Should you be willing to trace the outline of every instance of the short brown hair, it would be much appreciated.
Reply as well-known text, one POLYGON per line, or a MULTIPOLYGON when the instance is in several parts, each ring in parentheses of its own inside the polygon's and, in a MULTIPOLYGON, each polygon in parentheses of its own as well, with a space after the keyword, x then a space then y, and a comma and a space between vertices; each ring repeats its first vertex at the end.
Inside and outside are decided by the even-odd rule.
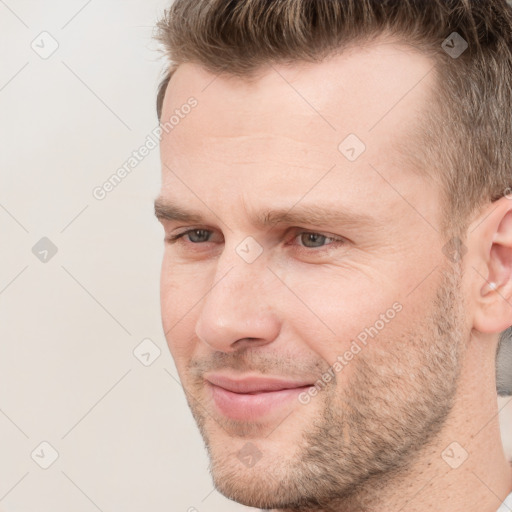
POLYGON ((158 91, 157 114, 160 119, 165 91, 174 71, 182 62, 198 63, 211 72, 249 78, 265 64, 303 61, 318 62, 348 46, 367 41, 388 31, 406 44, 410 44, 434 58, 438 98, 418 124, 418 132, 410 135, 416 141, 415 148, 402 146, 401 151, 407 154, 414 166, 439 181, 445 204, 443 234, 453 233, 463 237, 471 216, 482 204, 501 198, 512 185, 512 8, 504 0, 175 0, 157 25, 157 40, 163 44, 170 65, 158 91), (445 51, 443 43, 454 32, 464 39, 469 47, 457 58, 445 51))

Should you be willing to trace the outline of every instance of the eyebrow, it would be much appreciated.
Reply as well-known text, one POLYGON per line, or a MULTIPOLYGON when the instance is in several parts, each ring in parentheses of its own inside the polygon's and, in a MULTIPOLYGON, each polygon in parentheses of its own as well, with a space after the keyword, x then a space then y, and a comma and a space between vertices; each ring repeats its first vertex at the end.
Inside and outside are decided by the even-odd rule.
MULTIPOLYGON (((328 225, 350 227, 368 227, 377 228, 383 224, 369 214, 344 210, 340 208, 332 208, 325 205, 306 205, 302 204, 285 209, 264 209, 252 218, 252 224, 262 229, 271 227, 278 224, 291 225, 297 224, 328 225)), ((183 222, 197 224, 206 223, 205 219, 199 211, 188 210, 173 202, 162 198, 157 198, 154 205, 155 216, 160 220, 183 222)))

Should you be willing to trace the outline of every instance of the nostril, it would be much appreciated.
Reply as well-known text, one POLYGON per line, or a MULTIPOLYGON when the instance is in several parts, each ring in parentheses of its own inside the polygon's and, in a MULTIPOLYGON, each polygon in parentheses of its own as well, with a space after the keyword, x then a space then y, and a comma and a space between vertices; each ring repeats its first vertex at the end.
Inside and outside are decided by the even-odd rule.
POLYGON ((233 347, 238 349, 249 346, 254 347, 260 346, 265 344, 269 342, 264 340, 264 339, 252 337, 247 337, 245 338, 240 339, 233 343, 233 347))

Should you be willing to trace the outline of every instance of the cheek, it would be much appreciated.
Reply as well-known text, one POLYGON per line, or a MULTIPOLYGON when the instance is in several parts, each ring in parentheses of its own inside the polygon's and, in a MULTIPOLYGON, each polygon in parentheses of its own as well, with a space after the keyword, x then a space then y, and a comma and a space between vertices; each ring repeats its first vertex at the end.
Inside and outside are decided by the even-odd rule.
POLYGON ((205 294, 201 292, 199 284, 200 280, 191 273, 183 271, 175 267, 171 268, 169 264, 164 259, 160 281, 160 297, 162 324, 169 349, 178 367, 186 360, 190 359, 194 346, 196 318, 200 307, 200 298, 205 294))
POLYGON ((163 321, 165 332, 166 341, 175 364, 180 374, 192 357, 197 344, 197 340, 195 334, 195 318, 190 314, 177 323, 177 321, 163 321))
POLYGON ((207 281, 206 277, 202 271, 191 264, 183 265, 177 264, 168 256, 164 253, 164 258, 162 262, 160 280, 160 298, 162 318, 167 330, 179 321, 195 310, 201 304, 197 304, 201 298, 207 291, 207 281))
POLYGON ((348 273, 341 275, 339 269, 335 269, 330 275, 301 273, 300 279, 293 279, 290 273, 286 283, 294 293, 303 303, 293 296, 289 296, 289 301, 284 307, 282 320, 292 325, 293 329, 308 346, 310 350, 321 356, 324 361, 331 365, 347 352, 345 360, 352 361, 363 350, 367 351, 370 345, 393 337, 404 325, 404 308, 405 292, 400 289, 399 280, 392 282, 360 274, 348 273))

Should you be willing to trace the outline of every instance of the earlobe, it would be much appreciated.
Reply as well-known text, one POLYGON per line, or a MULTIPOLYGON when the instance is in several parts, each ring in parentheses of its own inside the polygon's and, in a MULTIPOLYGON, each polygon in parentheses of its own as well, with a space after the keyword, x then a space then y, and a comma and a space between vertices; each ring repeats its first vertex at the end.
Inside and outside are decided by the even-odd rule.
POLYGON ((481 296, 483 297, 492 291, 496 291, 498 287, 496 283, 494 282, 489 282, 484 285, 481 290, 481 296))

